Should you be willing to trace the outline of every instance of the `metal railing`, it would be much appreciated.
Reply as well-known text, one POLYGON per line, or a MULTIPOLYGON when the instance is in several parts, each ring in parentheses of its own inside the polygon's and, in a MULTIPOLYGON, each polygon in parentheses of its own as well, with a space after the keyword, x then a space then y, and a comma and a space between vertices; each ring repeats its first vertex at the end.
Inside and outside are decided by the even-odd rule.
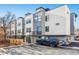
POLYGON ((42 33, 42 31, 33 31, 29 32, 29 35, 41 35, 42 33))

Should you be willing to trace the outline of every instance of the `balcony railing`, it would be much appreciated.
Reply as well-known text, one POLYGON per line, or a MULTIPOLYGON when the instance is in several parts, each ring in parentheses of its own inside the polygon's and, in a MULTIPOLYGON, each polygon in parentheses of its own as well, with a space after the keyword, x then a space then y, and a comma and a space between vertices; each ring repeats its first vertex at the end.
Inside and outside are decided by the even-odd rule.
POLYGON ((28 33, 30 34, 28 35, 41 35, 42 33, 42 31, 33 31, 28 33))

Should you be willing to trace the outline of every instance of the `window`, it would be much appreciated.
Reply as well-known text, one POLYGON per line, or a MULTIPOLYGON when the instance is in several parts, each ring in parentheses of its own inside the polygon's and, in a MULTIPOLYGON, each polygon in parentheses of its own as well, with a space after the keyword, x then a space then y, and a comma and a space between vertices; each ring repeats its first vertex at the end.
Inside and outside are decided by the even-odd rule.
POLYGON ((26 28, 26 32, 31 32, 31 28, 26 28))
POLYGON ((20 24, 22 23, 18 23, 18 26, 22 25, 20 24))
POLYGON ((48 21, 49 19, 49 15, 45 16, 45 21, 48 21))
POLYGON ((61 24, 60 23, 56 23, 57 26, 61 24))
POLYGON ((19 28, 18 33, 21 33, 21 30, 19 28))
POLYGON ((39 16, 38 19, 38 21, 41 21, 42 17, 43 16, 39 16))
POLYGON ((28 21, 26 21, 26 24, 28 24, 28 21))
POLYGON ((39 26, 36 28, 37 34, 41 34, 42 32, 42 28, 43 27, 39 26))
POLYGON ((38 19, 38 21, 41 21, 41 19, 38 19))
POLYGON ((38 26, 37 29, 37 31, 40 31, 38 32, 42 31, 42 26, 38 26))
POLYGON ((69 14, 68 10, 67 13, 68 14, 69 14))
POLYGON ((26 24, 32 23, 31 22, 31 20, 26 20, 26 24))
POLYGON ((31 32, 31 28, 28 28, 28 32, 31 32))
POLYGON ((49 26, 46 26, 45 29, 46 32, 49 32, 49 26))
POLYGON ((31 20, 29 20, 28 23, 31 23, 31 20))
POLYGON ((11 34, 14 34, 14 31, 11 31, 11 34))
POLYGON ((41 16, 37 17, 35 17, 35 21, 37 22, 41 21, 41 16))
POLYGON ((34 17, 38 17, 38 16, 37 12, 35 15, 34 13, 34 17))

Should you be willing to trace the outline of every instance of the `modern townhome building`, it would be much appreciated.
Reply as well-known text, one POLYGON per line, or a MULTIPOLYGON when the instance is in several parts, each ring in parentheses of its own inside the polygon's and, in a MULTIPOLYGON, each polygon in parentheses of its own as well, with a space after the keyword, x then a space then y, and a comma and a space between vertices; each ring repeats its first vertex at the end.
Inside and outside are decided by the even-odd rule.
POLYGON ((7 29, 7 36, 11 38, 16 38, 16 20, 14 20, 12 21, 11 22, 8 26, 10 27, 7 29))
POLYGON ((72 15, 67 5, 65 5, 60 7, 59 7, 55 9, 48 11, 45 13, 46 18, 45 21, 46 19, 45 24, 45 35, 46 35, 51 38, 54 37, 58 38, 60 40, 64 40, 66 42, 70 42, 71 38, 72 39, 74 39, 73 35, 74 35, 74 19, 72 19, 72 15), (72 37, 73 37, 73 38, 72 38, 72 37))
POLYGON ((25 29, 24 33, 25 37, 25 41, 30 42, 31 42, 31 40, 29 36, 30 34, 30 36, 33 35, 34 35, 34 22, 33 15, 34 14, 28 13, 26 14, 25 15, 24 19, 25 23, 24 21, 25 25, 25 29))
POLYGON ((57 38, 57 39, 65 41, 67 43, 68 43, 75 38, 74 37, 73 34, 74 36, 74 22, 75 18, 74 14, 71 13, 67 5, 63 5, 65 6, 61 6, 52 10, 46 9, 42 8, 44 7, 37 8, 35 14, 33 15, 34 17, 33 16, 34 20, 34 24, 33 28, 34 26, 34 32, 36 33, 32 34, 36 36, 39 38, 43 38, 48 39, 53 38, 57 38))
POLYGON ((12 20, 11 27, 11 37, 15 38, 16 36, 16 20, 14 20, 13 22, 12 20))
POLYGON ((47 39, 56 38, 60 40, 62 40, 66 42, 67 44, 71 43, 69 42, 74 39, 74 26, 75 14, 70 12, 70 10, 68 6, 66 5, 62 5, 64 6, 61 6, 51 10, 50 9, 41 7, 37 8, 35 13, 33 14, 29 13, 25 14, 24 18, 22 17, 18 18, 17 21, 17 26, 16 24, 17 31, 16 32, 19 37, 24 36, 26 42, 30 42, 35 43, 37 39, 40 39, 38 38, 43 39, 47 39))
POLYGON ((0 27, 0 38, 4 36, 5 34, 3 30, 4 29, 0 27))
POLYGON ((23 38, 24 36, 24 28, 25 30, 24 26, 25 28, 24 23, 24 18, 23 17, 19 17, 16 21, 16 34, 17 38, 23 38))

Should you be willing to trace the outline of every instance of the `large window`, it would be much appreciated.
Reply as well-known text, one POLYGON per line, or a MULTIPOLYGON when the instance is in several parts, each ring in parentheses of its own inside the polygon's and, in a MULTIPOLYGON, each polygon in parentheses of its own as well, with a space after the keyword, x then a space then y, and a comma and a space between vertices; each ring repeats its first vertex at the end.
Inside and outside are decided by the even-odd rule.
POLYGON ((11 34, 14 34, 14 31, 11 31, 11 34))
POLYGON ((56 23, 56 26, 60 25, 60 23, 56 23))
POLYGON ((18 33, 21 33, 21 29, 20 30, 19 28, 18 33))
POLYGON ((41 21, 42 17, 42 15, 37 13, 38 14, 35 14, 34 18, 35 16, 35 21, 37 22, 41 21))
POLYGON ((31 22, 30 18, 29 20, 26 20, 26 24, 30 24, 31 22))
POLYGON ((29 20, 29 23, 31 23, 31 20, 29 20))
POLYGON ((37 29, 37 31, 42 31, 42 26, 38 26, 37 29))
POLYGON ((48 21, 49 19, 49 15, 45 16, 45 21, 48 21))
POLYGON ((26 32, 31 32, 31 28, 26 28, 26 32))
POLYGON ((46 26, 45 29, 46 32, 49 32, 49 26, 46 26))
POLYGON ((40 14, 38 17, 38 21, 41 21, 42 17, 40 14))
POLYGON ((37 34, 41 34, 42 32, 42 26, 38 26, 37 29, 37 34))
POLYGON ((21 26, 21 23, 18 23, 18 26, 21 26))

